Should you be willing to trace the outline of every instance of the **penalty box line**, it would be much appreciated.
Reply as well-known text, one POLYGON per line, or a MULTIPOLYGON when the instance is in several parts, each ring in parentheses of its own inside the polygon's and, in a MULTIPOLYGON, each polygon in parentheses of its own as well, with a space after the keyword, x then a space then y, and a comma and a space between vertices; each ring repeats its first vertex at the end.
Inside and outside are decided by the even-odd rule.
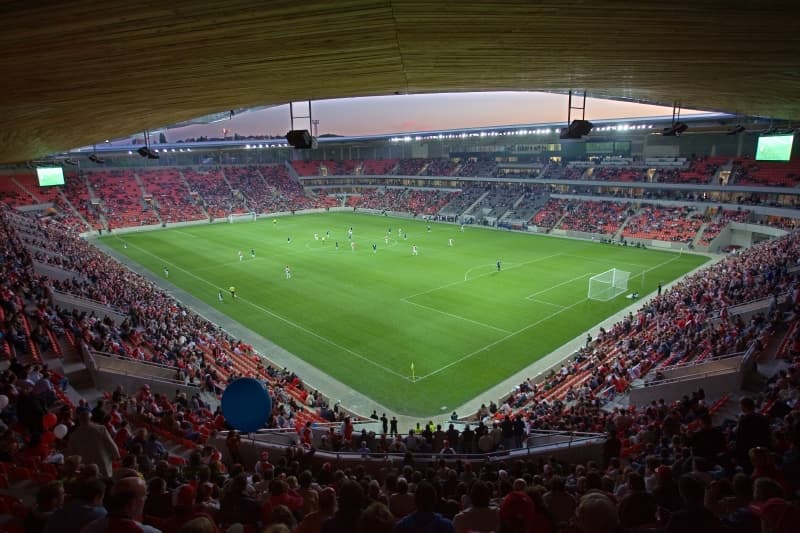
MULTIPOLYGON (((374 366, 406 381, 412 381, 411 377, 402 374, 380 364, 369 358, 316 333, 270 310, 237 295, 236 300, 247 304, 254 308, 259 310, 266 314, 319 340, 343 351, 374 366)), ((129 245, 154 258, 179 270, 192 277, 218 290, 223 289, 210 282, 175 264, 134 244, 129 245)))
POLYGON ((503 333, 507 334, 511 332, 502 328, 496 327, 489 324, 474 320, 469 318, 444 311, 439 309, 414 302, 402 297, 399 301, 412 305, 456 319, 465 321, 471 323, 503 333))
MULTIPOLYGON (((478 267, 469 268, 465 274, 465 279, 452 282, 421 292, 400 298, 400 301, 412 305, 456 319, 468 322, 506 334, 512 333, 511 331, 465 317, 412 301, 411 299, 415 297, 453 286, 469 281, 495 274, 494 270, 486 273, 477 275, 470 279, 467 278, 468 273, 475 268, 481 268, 488 265, 482 265, 478 267)), ((527 262, 516 264, 506 269, 518 268, 522 266, 552 258, 564 254, 555 254, 535 259, 527 262)))
MULTIPOLYGON (((594 273, 587 273, 565 281, 551 286, 547 288, 533 293, 525 297, 526 300, 541 301, 534 298, 539 295, 540 295, 562 286, 576 281, 586 277, 594 275, 594 273)), ((553 305, 558 305, 556 304, 550 304, 553 305)), ((547 301, 543 303, 548 303, 547 301)))
MULTIPOLYGON (((495 274, 495 270, 482 274, 477 275, 472 278, 454 281, 452 282, 407 296, 406 296, 401 299, 409 300, 415 297, 423 295, 473 280, 495 274)), ((505 270, 509 270, 552 258, 559 256, 564 254, 558 253, 521 263, 516 263, 512 266, 505 270)), ((481 265, 477 268, 483 267, 488 265, 481 265)), ((468 269, 467 272, 473 269, 468 269)))
POLYGON ((425 375, 416 377, 416 383, 433 376, 478 354, 536 326, 554 317, 587 301, 588 297, 576 302, 569 306, 564 307, 541 319, 490 343, 465 355, 458 359, 449 363, 438 369, 425 375))
MULTIPOLYGON (((583 303, 590 299, 587 297, 561 309, 537 321, 507 335, 459 358, 428 374, 416 378, 417 382, 421 381, 437 374, 507 340, 558 315, 583 303)), ((637 275, 649 272, 666 265, 678 259, 681 256, 676 256, 672 258, 636 274, 637 275)))

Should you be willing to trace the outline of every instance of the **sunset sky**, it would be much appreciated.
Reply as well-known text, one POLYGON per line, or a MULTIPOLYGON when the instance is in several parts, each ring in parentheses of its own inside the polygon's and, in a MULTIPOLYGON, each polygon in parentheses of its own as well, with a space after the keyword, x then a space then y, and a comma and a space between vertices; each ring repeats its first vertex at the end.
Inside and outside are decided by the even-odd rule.
MULTIPOLYGON (((319 134, 357 135, 388 134, 432 130, 567 121, 567 95, 533 92, 484 92, 480 93, 451 93, 370 97, 313 101, 312 106, 313 118, 319 120, 319 134)), ((237 115, 232 119, 205 125, 196 125, 172 129, 167 134, 169 141, 199 136, 222 137, 222 127, 241 135, 257 135, 261 134, 284 135, 290 128, 289 107, 285 105, 237 115)), ((673 108, 634 103, 588 98, 586 105, 586 120, 658 116, 670 116, 673 108)), ((295 115, 305 115, 307 108, 305 101, 295 106, 295 115)), ((308 129, 308 119, 295 122, 296 129, 308 129)), ((703 112, 683 110, 686 115, 703 112)))

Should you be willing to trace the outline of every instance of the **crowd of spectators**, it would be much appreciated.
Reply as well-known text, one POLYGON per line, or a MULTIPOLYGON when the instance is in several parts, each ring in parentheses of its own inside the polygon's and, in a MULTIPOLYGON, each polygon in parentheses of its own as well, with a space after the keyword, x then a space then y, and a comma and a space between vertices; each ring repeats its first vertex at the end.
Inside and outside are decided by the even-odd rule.
POLYGON ((487 177, 494 176, 497 169, 497 165, 495 161, 491 159, 486 159, 470 158, 461 162, 457 169, 452 175, 462 177, 487 177))
POLYGON ((733 160, 730 183, 734 185, 752 186, 797 187, 800 182, 800 160, 796 159, 791 161, 785 162, 755 161, 748 158, 738 158, 733 160))
MULTIPOLYGON (((218 218, 250 212, 272 212, 338 206, 337 199, 326 190, 317 194, 291 178, 284 164, 266 166, 240 166, 168 168, 131 170, 97 169, 77 175, 68 175, 63 189, 38 187, 32 175, 20 175, 0 183, 0 199, 13 206, 42 202, 53 202, 58 219, 76 230, 84 230, 83 218, 93 230, 202 219, 208 216, 218 218)), ((291 166, 299 176, 324 179, 325 175, 378 175, 481 176, 500 177, 497 165, 492 159, 466 158, 461 160, 413 158, 409 159, 325 161, 290 161, 291 166)), ((727 157, 707 157, 685 161, 682 167, 675 167, 673 163, 651 163, 656 172, 648 179, 649 170, 641 166, 625 166, 616 159, 595 161, 548 163, 544 178, 551 179, 599 181, 646 181, 694 184, 708 184, 722 164, 729 162, 727 157)), ((785 207, 794 207, 793 200, 752 192, 735 196, 701 191, 647 189, 640 191, 576 186, 570 192, 587 195, 626 197, 636 200, 671 200, 785 207)), ((773 163, 734 158, 730 183, 738 185, 763 186, 795 186, 800 170, 796 162, 773 163)), ((687 227, 668 232, 671 239, 677 238, 675 233, 689 233, 691 224, 679 224, 687 227)), ((378 187, 392 184, 354 181, 347 186, 358 184, 378 187)), ((448 208, 442 215, 446 217, 460 216, 463 212, 448 208)), ((657 220, 641 220, 634 223, 659 224, 657 220)), ((520 177, 512 169, 501 176, 520 177)), ((337 185, 322 182, 309 185, 337 185)), ((552 185, 553 192, 565 192, 552 185)), ((527 221, 534 213, 526 213, 527 221)))
POLYGON ((409 213, 416 215, 433 215, 457 193, 435 189, 401 189, 376 188, 363 190, 360 195, 349 196, 348 205, 354 207, 409 213))
POLYGON ((259 171, 273 190, 273 198, 265 205, 261 206, 263 212, 286 212, 304 209, 330 207, 337 205, 334 197, 315 195, 305 190, 301 184, 291 178, 284 165, 258 166, 259 171))
POLYGON ((265 178, 260 173, 257 167, 253 166, 239 167, 232 166, 223 168, 226 177, 232 188, 239 191, 245 198, 245 202, 248 209, 255 212, 264 212, 264 207, 272 205, 275 197, 275 192, 274 188, 269 186, 265 178))
POLYGON ((470 215, 492 217, 496 219, 499 218, 509 210, 531 187, 523 184, 509 183, 502 184, 492 184, 486 187, 487 194, 465 214, 470 215))
POLYGON ((627 203, 602 201, 587 201, 573 200, 565 207, 565 215, 560 225, 560 229, 614 235, 629 215, 632 208, 631 204, 627 203))
POLYGON ((399 161, 396 159, 367 159, 362 162, 359 173, 363 175, 377 175, 382 176, 390 174, 399 161))
POLYGON ((545 205, 540 208, 535 214, 530 221, 530 224, 536 226, 552 230, 565 213, 565 209, 569 201, 561 199, 550 198, 545 205))
POLYGON ((65 196, 73 207, 85 219, 92 229, 99 229, 103 226, 100 214, 96 206, 92 203, 87 183, 83 174, 76 176, 65 176, 65 185, 63 191, 65 196))
POLYGON ((320 166, 320 171, 325 175, 354 175, 357 169, 361 167, 361 162, 356 160, 324 160, 319 162, 320 166))
MULTIPOLYGON (((295 413, 309 409, 316 417, 325 403, 324 398, 305 389, 299 378, 290 372, 271 367, 246 344, 228 335, 219 327, 191 312, 153 284, 124 267, 81 239, 57 226, 7 211, 4 216, 6 231, 11 237, 21 262, 28 267, 25 291, 37 308, 32 320, 47 330, 72 338, 75 345, 84 344, 91 349, 134 360, 153 362, 174 368, 176 379, 200 387, 213 395, 219 395, 227 383, 238 377, 249 376, 266 381, 284 413, 281 424, 291 428, 296 422, 295 413), (48 304, 52 291, 59 291, 108 306, 125 319, 120 322, 65 310, 48 304), (78 274, 61 280, 41 278, 28 271, 32 257, 25 251, 25 244, 37 243, 47 241, 51 254, 38 254, 35 259, 78 274)), ((8 332, 11 339, 18 335, 18 328, 8 332)))
POLYGON ((749 210, 733 210, 719 209, 715 214, 714 212, 711 219, 707 224, 698 242, 702 246, 708 246, 722 231, 730 222, 745 222, 749 220, 751 213, 749 210))
MULTIPOLYGON (((525 382, 503 405, 502 412, 510 413, 517 409, 526 409, 535 414, 542 408, 547 415, 543 419, 547 429, 589 429, 581 424, 577 427, 566 425, 569 418, 560 410, 567 405, 560 403, 553 417, 552 402, 568 402, 611 396, 625 391, 632 381, 644 376, 655 367, 705 359, 743 351, 754 342, 763 347, 778 317, 775 308, 770 316, 757 315, 746 322, 736 317, 727 318, 727 309, 734 305, 780 294, 789 294, 791 302, 796 305, 800 291, 797 275, 788 273, 787 269, 800 263, 800 247, 794 235, 788 235, 729 256, 723 260, 684 279, 646 304, 634 314, 630 314, 607 331, 603 329, 558 370, 553 372, 543 383, 525 382), (724 320, 712 321, 713 316, 722 316, 724 320)), ((572 405, 568 414, 575 412, 572 405)))
POLYGON ((572 180, 580 180, 586 171, 584 167, 569 166, 565 163, 561 163, 551 163, 547 168, 547 170, 542 177, 549 179, 572 180))
POLYGON ((144 201, 143 192, 136 181, 135 174, 131 171, 108 170, 110 171, 96 171, 87 173, 86 177, 95 193, 96 197, 103 201, 99 208, 108 222, 108 228, 115 228, 155 224, 159 223, 159 219, 152 205, 144 201))
POLYGON ((632 168, 616 166, 598 166, 593 168, 589 179, 597 181, 633 182, 646 181, 645 169, 636 167, 632 168))
POLYGON ((413 159, 400 159, 394 169, 390 171, 390 174, 402 176, 411 176, 418 175, 432 160, 420 158, 413 159))
POLYGON ((536 211, 546 203, 549 198, 548 194, 544 192, 544 187, 540 185, 533 185, 525 191, 515 205, 511 207, 504 217, 504 220, 512 224, 526 224, 532 218, 536 211))
POLYGON ((462 189, 461 193, 453 197, 449 202, 444 205, 440 211, 440 215, 451 216, 460 216, 485 193, 491 188, 491 185, 474 183, 462 189))
POLYGON ((642 239, 652 239, 664 241, 688 243, 695 237, 702 224, 702 217, 694 213, 689 208, 681 207, 666 207, 643 205, 638 214, 632 216, 623 229, 622 234, 625 238, 642 239))
MULTIPOLYGON (((153 395, 146 387, 129 398, 118 388, 95 405, 73 404, 59 395, 62 381, 39 363, 22 364, 15 358, 0 378, 0 393, 8 397, 0 428, 0 479, 10 483, 32 477, 39 485, 35 506, 27 511, 9 496, 2 499, 23 531, 55 531, 65 523, 74 531, 145 531, 142 521, 163 531, 217 531, 238 523, 252 531, 418 531, 426 527, 444 531, 572 531, 606 533, 643 528, 677 531, 700 527, 708 531, 794 531, 799 511, 790 504, 800 483, 800 419, 796 411, 800 397, 800 352, 787 348, 788 369, 771 379, 757 399, 744 398, 739 418, 715 427, 711 417, 720 402, 705 398, 702 391, 673 404, 662 402, 611 411, 600 409, 607 389, 618 391, 655 366, 728 353, 754 342, 763 344, 775 321, 787 318, 776 313, 743 323, 734 318, 717 323, 707 318, 737 303, 788 292, 797 306, 798 280, 786 270, 800 261, 800 242, 794 234, 741 251, 675 285, 595 339, 543 382, 525 381, 508 399, 481 409, 471 425, 460 432, 430 424, 404 434, 356 432, 347 420, 319 448, 406 453, 403 463, 387 463, 377 472, 357 463, 339 468, 317 460, 304 446, 292 446, 273 457, 262 455, 256 463, 242 458, 240 437, 230 431, 222 448, 214 438, 224 423, 199 397, 153 395), (607 433, 602 461, 563 462, 553 458, 487 463, 449 459, 456 452, 484 452, 518 446, 529 430, 558 429, 607 433), (414 451, 439 453, 440 461, 429 466, 415 463, 414 451), (168 453, 167 446, 174 438, 185 444, 185 456, 168 453), (66 429, 65 437, 56 438, 54 422, 66 429)), ((238 343, 64 230, 22 215, 4 211, 0 217, 0 245, 3 253, 2 302, 4 338, 18 339, 23 303, 34 304, 36 321, 102 348, 125 349, 136 342, 125 331, 140 334, 144 353, 167 361, 200 359, 199 365, 226 367, 214 354, 239 361, 250 354, 248 347, 238 343), (39 236, 68 262, 82 258, 81 270, 93 283, 70 282, 66 288, 112 305, 130 317, 127 327, 51 308, 46 299, 53 282, 33 275, 22 240, 39 236)), ((279 401, 275 419, 292 419, 285 410, 301 408, 283 389, 302 387, 295 375, 265 367, 265 378, 283 383, 272 390, 279 401)), ((788 315, 796 320, 796 306, 788 315)))
POLYGON ((451 176, 458 167, 460 165, 455 161, 448 158, 441 158, 439 159, 434 159, 430 160, 424 170, 424 174, 428 176, 451 176))
POLYGON ((658 182, 671 183, 677 183, 703 185, 711 184, 712 179, 720 167, 727 162, 730 158, 724 157, 708 157, 695 159, 691 161, 687 169, 673 168, 664 168, 658 169, 654 180, 658 182))
POLYGON ((183 169, 182 173, 187 182, 192 193, 196 193, 208 215, 213 218, 223 218, 231 214, 240 214, 248 212, 244 200, 244 196, 235 196, 229 184, 224 178, 222 171, 214 168, 199 168, 198 170, 190 169, 183 169))
POLYGON ((171 223, 206 219, 207 216, 199 205, 197 199, 192 198, 186 183, 178 170, 168 169, 140 170, 136 171, 142 182, 146 194, 150 195, 153 204, 163 223, 171 223))

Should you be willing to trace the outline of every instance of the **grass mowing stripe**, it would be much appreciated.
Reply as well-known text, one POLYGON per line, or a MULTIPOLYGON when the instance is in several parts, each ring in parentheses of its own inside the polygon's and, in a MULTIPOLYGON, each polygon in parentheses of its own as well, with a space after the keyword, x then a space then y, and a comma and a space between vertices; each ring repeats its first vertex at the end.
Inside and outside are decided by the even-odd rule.
MULTIPOLYGON (((491 271, 486 273, 477 275, 467 280, 467 273, 477 268, 482 268, 488 265, 482 265, 469 269, 465 274, 465 279, 455 281, 404 297, 405 299, 409 299, 453 286, 457 285, 483 277, 491 275, 495 273, 496 263, 490 263, 491 271)), ((506 269, 517 268, 525 265, 534 263, 556 257, 563 254, 555 254, 539 258, 520 264, 516 263, 506 269)))
POLYGON ((549 287, 526 296, 526 299, 537 301, 534 297, 544 293, 552 291, 554 289, 562 286, 576 281, 580 279, 592 276, 595 273, 587 273, 565 281, 555 285, 549 287))
POLYGON ((590 301, 568 308, 586 296, 585 281, 568 282, 601 270, 598 266, 641 265, 641 272, 655 270, 654 274, 637 274, 631 283, 644 296, 707 260, 703 257, 653 249, 640 249, 472 227, 462 234, 455 225, 432 223, 430 232, 423 221, 340 212, 285 216, 272 225, 271 220, 233 224, 210 224, 161 230, 103 237, 110 246, 160 277, 165 258, 171 267, 169 282, 326 373, 398 413, 427 417, 444 406, 457 407, 571 340, 631 302, 620 297, 608 302, 590 301), (445 370, 439 369, 509 334, 540 320, 544 322, 445 370), (217 301, 217 287, 236 286, 242 305, 217 301), (412 361, 418 376, 439 372, 415 384, 409 380, 412 361), (346 231, 353 226, 357 250, 351 251, 346 231), (294 277, 286 281, 283 267, 290 264, 294 277), (394 241, 401 226, 409 239, 394 241), (315 233, 327 236, 325 243, 312 237, 315 233), (418 257, 411 256, 412 244, 421 251, 418 257), (258 260, 250 259, 250 247, 255 248, 258 260), (495 269, 497 259, 502 257, 502 272, 495 269), (525 297, 538 292, 539 303, 525 297), (244 261, 238 261, 238 249, 245 253, 244 261), (553 316, 559 305, 568 309, 553 316), (455 246, 448 246, 448 238, 455 238, 455 246))
MULTIPOLYGON (((406 380, 409 380, 409 378, 366 357, 348 348, 342 346, 333 341, 322 336, 296 323, 244 298, 237 296, 236 300, 241 301, 265 313, 324 342, 371 364, 389 373, 406 380)), ((209 281, 204 279, 173 263, 141 248, 134 244, 130 245, 137 248, 144 253, 166 264, 170 265, 192 277, 218 290, 226 290, 209 281)))
POLYGON ((417 378, 418 382, 437 374, 474 356, 509 339, 526 331, 531 328, 536 326, 588 300, 587 298, 576 302, 569 306, 563 308, 547 316, 512 333, 464 356, 426 375, 417 378))
POLYGON ((484 327, 492 329, 506 334, 511 333, 510 331, 464 317, 421 304, 409 300, 405 298, 401 298, 400 301, 412 305, 434 312, 440 313, 455 319, 462 320, 484 327))
MULTIPOLYGON (((567 306, 561 306, 562 308, 554 313, 516 331, 483 347, 468 354, 424 376, 417 378, 417 382, 423 380, 474 356, 502 342, 550 319, 589 300, 589 298, 585 298, 567 306)), ((681 257, 679 255, 650 268, 642 273, 651 271, 664 266, 681 257)))

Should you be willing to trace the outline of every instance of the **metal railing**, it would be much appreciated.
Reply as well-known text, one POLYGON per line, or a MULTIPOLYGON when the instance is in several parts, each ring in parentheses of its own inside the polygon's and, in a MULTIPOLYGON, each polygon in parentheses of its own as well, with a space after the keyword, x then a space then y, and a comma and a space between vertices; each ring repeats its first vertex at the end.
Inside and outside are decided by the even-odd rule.
POLYGON ((202 390, 201 385, 191 383, 171 377, 146 372, 147 368, 156 369, 160 371, 167 371, 171 374, 175 375, 176 369, 155 363, 140 361, 129 358, 121 357, 103 352, 94 351, 90 351, 89 355, 93 360, 96 371, 108 371, 151 382, 158 382, 175 386, 187 387, 191 389, 197 389, 198 392, 202 390), (136 368, 139 365, 140 369, 136 368))
POLYGON ((719 361, 745 355, 746 351, 739 351, 741 352, 736 352, 718 356, 706 358, 699 360, 694 359, 686 362, 678 363, 657 369, 655 370, 662 373, 664 372, 695 366, 705 364, 711 362, 719 361))
MULTIPOLYGON (((523 458, 541 453, 568 450, 573 448, 604 444, 606 438, 604 434, 596 433, 550 430, 532 430, 526 437, 525 445, 519 448, 513 448, 485 453, 461 453, 447 454, 428 452, 411 452, 415 462, 436 462, 441 459, 477 462, 491 461, 496 462, 523 458), (538 437, 547 437, 559 439, 549 442, 535 442, 538 437)), ((373 460, 393 462, 400 462, 406 457, 406 452, 369 452, 325 450, 317 448, 314 452, 316 457, 339 461, 348 461, 357 462, 365 460, 373 460)), ((266 429, 243 436, 256 446, 262 445, 283 446, 289 444, 297 444, 299 437, 293 428, 286 429, 266 429), (260 438, 272 436, 272 439, 260 438)), ((325 424, 315 424, 315 428, 329 427, 341 427, 341 422, 325 424)), ((224 440, 228 432, 224 431, 218 433, 218 438, 224 440)))

